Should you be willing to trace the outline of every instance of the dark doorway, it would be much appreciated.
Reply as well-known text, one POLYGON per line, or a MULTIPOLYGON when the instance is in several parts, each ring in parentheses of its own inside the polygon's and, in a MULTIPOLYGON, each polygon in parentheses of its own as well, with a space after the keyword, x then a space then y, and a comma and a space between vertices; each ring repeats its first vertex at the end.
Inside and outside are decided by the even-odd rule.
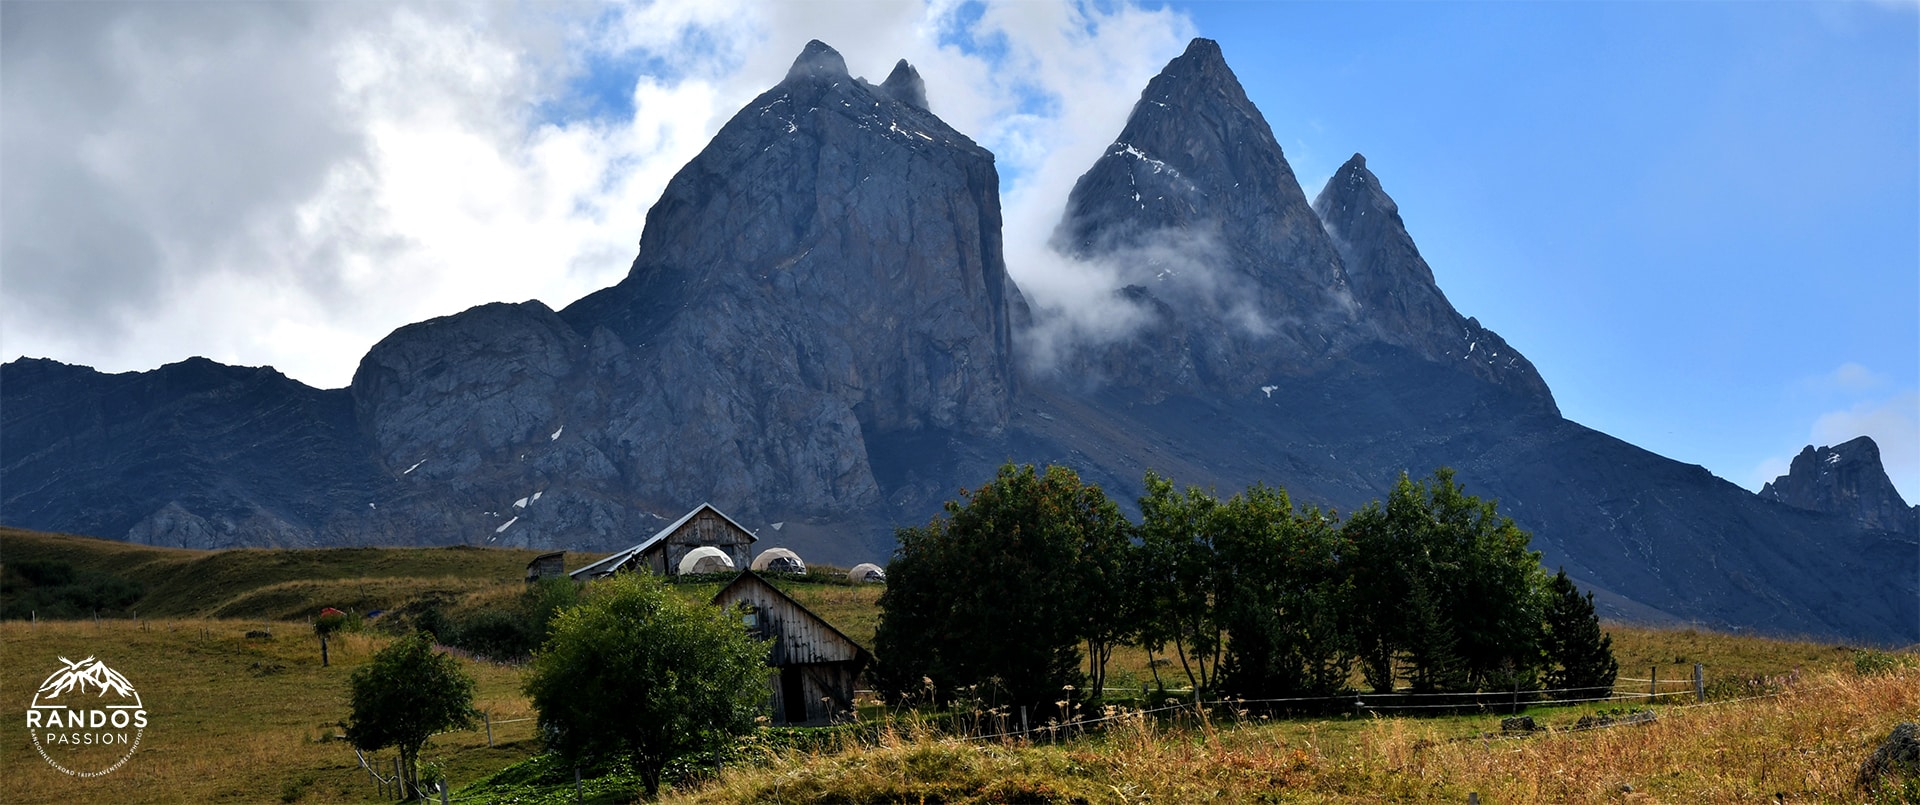
POLYGON ((781 689, 785 721, 790 724, 799 724, 807 721, 807 708, 801 670, 798 666, 787 666, 780 669, 781 689))

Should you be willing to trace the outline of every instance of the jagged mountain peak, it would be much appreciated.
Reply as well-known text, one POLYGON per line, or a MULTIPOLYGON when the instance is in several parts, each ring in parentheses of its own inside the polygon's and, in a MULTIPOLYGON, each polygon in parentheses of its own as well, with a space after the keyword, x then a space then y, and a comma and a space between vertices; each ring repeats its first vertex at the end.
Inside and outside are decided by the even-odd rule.
POLYGON ((1864 435, 1836 445, 1820 447, 1808 445, 1791 461, 1789 472, 1764 485, 1760 497, 1805 509, 1846 515, 1874 528, 1903 533, 1920 533, 1920 507, 1909 507, 1885 472, 1879 447, 1873 439, 1864 435))
POLYGON ((880 86, 891 98, 922 110, 929 110, 924 81, 917 70, 906 59, 900 59, 880 86))
POLYGON ((1364 155, 1357 152, 1338 169, 1315 201, 1316 212, 1322 215, 1324 221, 1329 211, 1323 208, 1323 200, 1333 204, 1359 204, 1361 209, 1398 214, 1398 206, 1382 187, 1378 177, 1369 170, 1364 155))
POLYGON ((1157 161, 1176 170, 1183 168, 1192 185, 1212 185, 1225 178, 1229 187, 1248 178, 1265 181, 1279 178, 1261 173, 1281 173, 1299 189, 1265 118, 1248 97, 1214 40, 1195 38, 1184 53, 1172 60, 1148 83, 1109 155, 1124 154, 1147 162, 1157 161), (1235 157, 1270 150, 1270 157, 1249 165, 1245 177, 1230 169, 1242 161, 1235 157), (1208 151, 1223 147, 1232 149, 1218 158, 1208 151))
POLYGON ((1550 391, 1528 359, 1475 319, 1461 315, 1448 300, 1408 232, 1397 205, 1361 155, 1356 153, 1332 175, 1312 206, 1339 251, 1363 323, 1380 340, 1412 349, 1435 362, 1451 365, 1529 399, 1544 410, 1558 412, 1550 391))
POLYGON ((1119 273, 1115 291, 1133 284, 1144 291, 1139 309, 1147 321, 1132 344, 1118 347, 1134 355, 1089 355, 1092 363, 1125 369, 1109 379, 1138 389, 1166 388, 1190 378, 1210 387, 1240 389, 1250 376, 1267 378, 1304 371, 1349 344, 1351 301, 1339 257, 1308 202, 1266 120, 1249 99, 1215 43, 1200 38, 1149 82, 1116 139, 1074 186, 1051 246, 1070 257, 1107 262, 1119 273))
POLYGON ((830 46, 818 40, 810 40, 791 66, 783 83, 809 79, 846 80, 850 78, 845 61, 839 52, 830 46))
POLYGON ((603 327, 629 349, 610 371, 645 379, 644 388, 620 389, 605 430, 618 436, 610 458, 622 475, 656 491, 662 508, 679 498, 708 499, 742 516, 780 511, 782 517, 872 505, 892 494, 899 475, 878 472, 898 442, 944 434, 976 438, 1005 428, 1013 379, 1010 312, 1022 306, 1001 254, 998 179, 992 155, 926 109, 918 73, 903 61, 880 86, 847 76, 839 55, 818 42, 809 44, 787 78, 745 105, 671 181, 648 213, 638 255, 626 280, 570 305, 559 315, 583 336, 603 327), (661 422, 689 423, 663 430, 661 422))

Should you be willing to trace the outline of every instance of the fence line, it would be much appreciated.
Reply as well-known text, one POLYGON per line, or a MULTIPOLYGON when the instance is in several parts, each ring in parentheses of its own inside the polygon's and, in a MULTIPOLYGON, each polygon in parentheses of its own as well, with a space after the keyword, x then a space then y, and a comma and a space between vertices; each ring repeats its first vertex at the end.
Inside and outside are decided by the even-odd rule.
MULTIPOLYGON (((1738 699, 1709 702, 1704 701, 1704 666, 1696 664, 1694 676, 1658 681, 1654 678, 1615 677, 1615 688, 1622 682, 1649 683, 1649 692, 1610 690, 1607 696, 1566 699, 1540 698, 1543 694, 1594 691, 1595 687, 1502 691, 1403 693, 1357 693, 1329 696, 1199 701, 1193 689, 1162 690, 1168 704, 1154 708, 1112 712, 1098 717, 1061 722, 1055 721, 1043 726, 974 736, 962 736, 962 740, 990 740, 1076 730, 1116 719, 1150 715, 1179 710, 1223 707, 1242 711, 1247 705, 1352 703, 1355 712, 1478 708, 1485 710, 1520 704, 1494 701, 1495 697, 1528 695, 1527 706, 1564 706, 1605 702, 1646 700, 1656 704, 1660 699, 1691 694, 1701 698, 1697 703, 1669 707, 1687 708, 1744 701, 1781 695, 1783 691, 1738 699), (1428 699, 1440 697, 1452 697, 1461 701, 1421 704, 1367 704, 1367 696, 1428 699), (1675 690, 1659 690, 1671 684, 1675 690)), ((1612 722, 1580 728, 1589 729, 1637 722, 1612 722)))

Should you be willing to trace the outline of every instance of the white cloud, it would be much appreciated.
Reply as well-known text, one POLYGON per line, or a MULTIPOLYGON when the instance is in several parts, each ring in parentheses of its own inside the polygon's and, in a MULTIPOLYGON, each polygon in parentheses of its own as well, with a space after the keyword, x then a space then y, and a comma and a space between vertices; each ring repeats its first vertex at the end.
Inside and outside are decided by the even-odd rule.
POLYGON ((1872 391, 1881 387, 1887 382, 1883 376, 1858 363, 1848 361, 1826 375, 1819 376, 1812 384, 1815 390, 1848 393, 1856 393, 1872 391))
POLYGON ((1055 287, 1066 301, 1089 280, 1039 250, 1057 220, 1069 186, 1117 132, 1142 85, 1192 35, 1189 21, 1168 11, 1059 1, 968 8, 949 1, 804 4, 670 0, 610 5, 28 4, 9 6, 0 49, 0 112, 7 121, 0 156, 8 181, 0 187, 0 289, 13 313, 0 323, 0 351, 137 371, 196 355, 244 365, 269 365, 322 388, 345 385, 362 353, 396 327, 485 302, 537 298, 556 308, 619 279, 631 262, 646 210, 672 176, 737 108, 779 79, 807 38, 840 48, 852 72, 877 81, 903 56, 922 71, 933 110, 998 154, 1006 188, 1006 245, 1013 273, 1043 303, 1055 287), (601 62, 653 66, 633 80, 631 119, 550 116, 575 78, 601 62))

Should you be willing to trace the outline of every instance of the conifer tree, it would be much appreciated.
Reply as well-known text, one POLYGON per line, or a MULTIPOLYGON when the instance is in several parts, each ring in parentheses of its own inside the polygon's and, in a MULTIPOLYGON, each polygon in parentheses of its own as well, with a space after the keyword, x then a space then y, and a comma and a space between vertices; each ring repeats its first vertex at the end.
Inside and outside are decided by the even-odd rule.
POLYGON ((1608 695, 1616 678, 1618 666, 1611 650, 1611 637, 1600 629, 1591 591, 1583 597, 1562 568, 1548 584, 1543 640, 1548 667, 1546 682, 1557 698, 1592 698, 1608 695))

